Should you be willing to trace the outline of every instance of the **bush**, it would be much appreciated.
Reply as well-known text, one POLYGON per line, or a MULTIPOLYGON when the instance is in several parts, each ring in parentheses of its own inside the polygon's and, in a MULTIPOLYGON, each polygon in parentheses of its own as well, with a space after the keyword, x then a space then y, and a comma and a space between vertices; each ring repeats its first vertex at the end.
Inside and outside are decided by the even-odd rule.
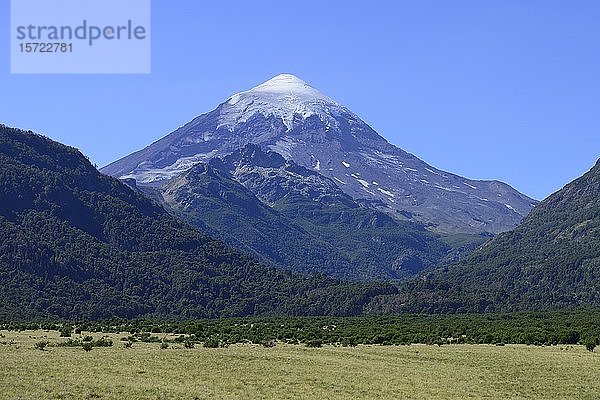
POLYGON ((579 332, 573 330, 569 330, 569 331, 562 333, 560 337, 559 338, 559 342, 563 344, 577 344, 580 340, 580 336, 579 332))
POLYGON ((322 347, 323 345, 322 341, 318 339, 313 339, 315 340, 309 340, 306 344, 307 347, 318 348, 322 347))
POLYGON ((186 349, 190 349, 194 348, 195 344, 193 340, 189 339, 188 339, 184 341, 184 346, 186 349))
POLYGON ((112 340, 109 339, 105 337, 103 337, 99 339, 89 343, 92 343, 94 347, 111 347, 113 344, 112 340))
POLYGON ((93 337, 89 335, 88 335, 84 337, 83 340, 85 342, 89 342, 93 341, 93 337))
POLYGON ((590 339, 586 339, 583 344, 584 344, 587 350, 591 352, 594 352, 595 348, 597 345, 597 339, 593 338, 588 338, 590 339))
POLYGON ((81 342, 77 340, 74 340, 70 338, 64 342, 60 342, 55 345, 58 347, 77 347, 81 345, 81 342))
POLYGON ((203 345, 204 347, 209 348, 218 348, 220 344, 218 338, 212 336, 204 340, 203 345))
POLYGON ((340 342, 341 346, 346 347, 356 347, 358 344, 357 340, 355 338, 351 337, 343 337, 340 342))
POLYGON ((60 330, 60 337, 71 337, 72 332, 72 328, 69 326, 63 326, 60 330))
POLYGON ((92 342, 86 342, 82 343, 82 348, 87 352, 91 351, 93 349, 93 345, 92 342))
POLYGON ((261 345, 266 348, 271 348, 276 346, 276 341, 272 339, 265 339, 260 342, 261 345))
POLYGON ((167 349, 169 348, 169 344, 168 343, 163 341, 164 342, 161 342, 160 348, 163 349, 167 349))
POLYGON ((126 341, 123 346, 126 349, 132 348, 133 342, 129 341, 126 341))
POLYGON ((39 342, 35 343, 34 347, 39 350, 44 351, 47 346, 49 345, 49 341, 45 340, 41 340, 43 341, 37 341, 39 342))

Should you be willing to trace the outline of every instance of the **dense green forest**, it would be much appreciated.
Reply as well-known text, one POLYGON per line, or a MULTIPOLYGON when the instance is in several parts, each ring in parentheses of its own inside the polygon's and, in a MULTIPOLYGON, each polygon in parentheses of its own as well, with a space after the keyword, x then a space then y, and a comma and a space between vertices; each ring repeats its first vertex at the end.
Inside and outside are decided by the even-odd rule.
POLYGON ((0 319, 20 320, 41 317, 86 318, 157 316, 178 316, 192 318, 259 315, 354 315, 360 313, 373 296, 395 292, 396 288, 387 284, 369 283, 350 285, 321 275, 303 276, 263 266, 244 255, 202 234, 171 216, 155 203, 113 178, 100 174, 80 152, 36 134, 0 126, 0 319))
MULTIPOLYGON (((320 274, 301 275, 279 268, 268 267, 204 234, 168 214, 160 205, 115 179, 100 174, 79 151, 30 132, 0 126, 0 319, 22 321, 43 318, 85 319, 153 317, 205 318, 247 316, 298 316, 321 315, 349 316, 365 314, 502 312, 520 310, 548 310, 567 307, 600 306, 600 161, 587 173, 541 203, 516 230, 499 235, 459 263, 425 272, 402 285, 379 282, 349 283, 320 274)), ((309 203, 288 211, 283 203, 276 206, 291 219, 300 212, 310 214, 303 221, 306 229, 319 225, 322 218, 336 219, 320 231, 326 237, 328 229, 339 230, 358 221, 348 214, 341 220, 337 211, 313 213, 309 203)), ((359 236, 353 233, 339 242, 339 246, 353 243, 359 236)), ((360 245, 346 250, 361 253, 360 245)))
POLYGON ((591 170, 539 204, 516 230, 501 234, 459 263, 429 272, 401 287, 398 295, 380 297, 370 305, 371 311, 383 313, 396 312, 430 312, 437 313, 506 311, 581 306, 600 306, 600 159, 591 170))
POLYGON ((600 338, 600 315, 598 309, 581 309, 546 312, 529 312, 482 314, 442 315, 363 316, 359 317, 229 318, 207 320, 155 319, 144 319, 126 320, 116 318, 91 322, 82 321, 13 323, 0 324, 0 329, 17 330, 36 329, 59 330, 69 337, 71 333, 88 332, 120 333, 129 341, 163 342, 166 333, 180 335, 175 341, 198 343, 202 342, 214 346, 224 346, 235 343, 251 343, 271 346, 275 341, 313 346, 326 344, 352 346, 360 344, 373 345, 403 345, 416 343, 441 345, 462 343, 475 344, 522 344, 537 345, 584 344, 592 348, 597 345, 600 338))

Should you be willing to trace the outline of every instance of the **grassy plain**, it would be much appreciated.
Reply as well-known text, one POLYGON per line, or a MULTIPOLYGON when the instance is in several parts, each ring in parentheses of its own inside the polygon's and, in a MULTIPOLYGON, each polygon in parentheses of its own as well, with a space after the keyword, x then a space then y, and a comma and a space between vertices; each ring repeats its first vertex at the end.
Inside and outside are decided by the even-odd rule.
MULTIPOLYGON (((52 343, 64 341, 56 332, 32 331, 14 332, 0 331, 0 399, 361 399, 526 399, 600 399, 600 354, 590 353, 582 346, 537 347, 520 345, 494 346, 484 345, 412 346, 360 346, 353 348, 327 346, 320 348, 279 344, 273 348, 251 345, 233 345, 227 348, 208 349, 197 345, 192 349, 185 349, 181 343, 162 350, 159 343, 134 343, 132 348, 125 348, 120 340, 125 334, 109 334, 114 341, 113 347, 98 348, 86 353, 82 348, 50 347, 43 351, 33 348, 36 342, 46 339, 52 343)), ((93 334, 97 338, 103 335, 93 334)))

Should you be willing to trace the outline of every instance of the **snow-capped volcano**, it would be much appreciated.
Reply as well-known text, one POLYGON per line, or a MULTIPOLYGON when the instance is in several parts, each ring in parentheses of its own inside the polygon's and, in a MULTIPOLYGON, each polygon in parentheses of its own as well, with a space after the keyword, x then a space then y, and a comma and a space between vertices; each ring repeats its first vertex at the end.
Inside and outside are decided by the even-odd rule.
POLYGON ((297 77, 283 73, 249 90, 235 94, 212 111, 197 117, 187 124, 147 147, 105 167, 102 172, 120 178, 134 178, 138 184, 160 185, 186 171, 198 163, 233 153, 248 144, 257 144, 333 180, 347 194, 364 205, 382 210, 397 218, 425 223, 435 230, 445 232, 497 232, 513 229, 537 202, 501 182, 470 180, 435 168, 388 142, 355 114, 297 77))
POLYGON ((281 74, 247 91, 238 93, 229 98, 222 106, 220 111, 219 126, 224 126, 232 130, 240 124, 245 123, 256 114, 260 114, 265 117, 272 116, 279 118, 290 131, 295 124, 301 123, 305 119, 314 115, 318 116, 323 122, 335 124, 333 116, 338 115, 342 112, 349 113, 350 111, 297 77, 289 74, 281 74))

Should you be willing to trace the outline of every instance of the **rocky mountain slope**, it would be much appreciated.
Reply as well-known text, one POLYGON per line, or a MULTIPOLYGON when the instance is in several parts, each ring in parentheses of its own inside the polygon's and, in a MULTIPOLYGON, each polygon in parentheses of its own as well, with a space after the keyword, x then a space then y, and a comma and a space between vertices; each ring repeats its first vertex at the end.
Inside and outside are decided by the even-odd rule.
POLYGON ((265 262, 303 272, 319 272, 351 279, 400 279, 412 276, 424 269, 436 266, 451 253, 451 248, 436 235, 414 223, 398 221, 384 213, 359 205, 331 180, 273 152, 264 152, 256 145, 248 145, 224 158, 213 158, 207 163, 200 163, 187 172, 155 190, 157 198, 174 214, 234 246, 258 257, 265 262))
POLYGON ((103 168, 104 173, 123 179, 135 179, 138 185, 159 185, 178 176, 199 163, 228 155, 251 143, 281 154, 284 158, 327 177, 356 202, 381 210, 396 218, 424 223, 434 231, 450 233, 498 233, 514 228, 537 202, 501 182, 472 180, 432 167, 415 156, 389 143, 355 114, 293 75, 282 74, 250 90, 236 94, 212 111, 197 117, 187 124, 147 147, 103 168))

